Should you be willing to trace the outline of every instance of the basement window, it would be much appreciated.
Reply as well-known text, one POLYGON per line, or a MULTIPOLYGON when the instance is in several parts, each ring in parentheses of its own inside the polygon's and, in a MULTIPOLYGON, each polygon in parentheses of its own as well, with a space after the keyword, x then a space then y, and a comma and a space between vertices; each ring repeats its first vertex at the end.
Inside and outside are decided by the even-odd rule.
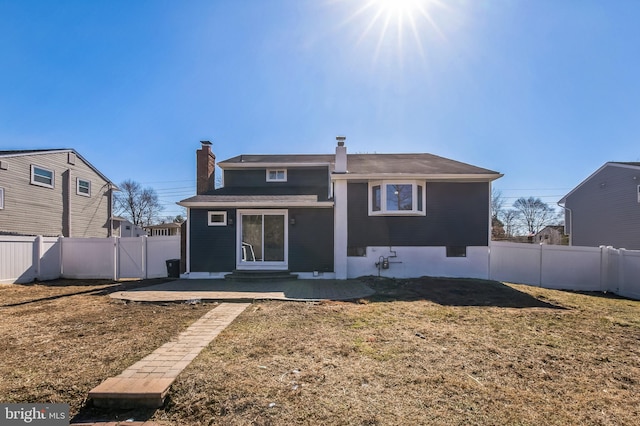
POLYGON ((225 211, 209 211, 208 214, 208 226, 226 226, 227 224, 227 212, 225 211))
POLYGON ((31 165, 31 184, 50 188, 54 188, 54 172, 50 170, 42 168, 37 166, 31 165))
POLYGON ((467 255, 467 247, 465 246, 447 246, 446 249, 446 257, 466 257, 467 255))
POLYGON ((426 187, 423 181, 376 181, 369 183, 369 215, 387 215, 391 216, 398 215, 425 215, 425 209, 426 187))
POLYGON ((287 170, 285 169, 267 169, 266 174, 266 181, 269 182, 286 182, 287 180, 287 170))
POLYGON ((350 257, 366 257, 367 253, 366 251, 366 247, 348 247, 347 250, 347 256, 350 257))

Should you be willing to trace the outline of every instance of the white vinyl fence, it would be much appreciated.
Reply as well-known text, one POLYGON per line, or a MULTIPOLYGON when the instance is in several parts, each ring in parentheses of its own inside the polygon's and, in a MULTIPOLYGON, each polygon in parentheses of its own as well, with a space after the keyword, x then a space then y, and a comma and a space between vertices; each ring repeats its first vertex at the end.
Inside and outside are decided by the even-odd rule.
MULTIPOLYGON (((63 238, 0 236, 0 283, 19 283, 60 278, 93 279, 154 278, 167 277, 166 260, 180 258, 180 236, 120 238, 63 238)), ((609 247, 585 247, 493 242, 484 252, 474 252, 474 262, 481 258, 488 264, 488 277, 478 270, 458 269, 458 275, 533 285, 547 288, 583 291, 605 291, 640 300, 640 252, 609 247)), ((441 261, 437 259, 427 260, 423 257, 427 262, 436 264, 441 261)), ((434 274, 442 273, 442 270, 433 269, 434 274)))
POLYGON ((534 285, 546 288, 582 291, 607 291, 631 298, 640 299, 640 252, 603 246, 598 248, 588 247, 492 242, 490 249, 490 279, 534 285))
POLYGON ((167 277, 166 260, 180 258, 180 236, 161 237, 107 238, 64 238, 0 236, 0 283, 24 283, 36 280, 47 280, 59 278, 88 279, 156 278, 167 277))

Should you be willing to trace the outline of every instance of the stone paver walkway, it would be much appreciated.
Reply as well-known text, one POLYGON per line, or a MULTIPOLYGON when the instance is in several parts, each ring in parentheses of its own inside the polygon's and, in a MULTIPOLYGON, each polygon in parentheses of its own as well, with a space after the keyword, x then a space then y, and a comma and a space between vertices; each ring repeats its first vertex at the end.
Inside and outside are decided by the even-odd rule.
POLYGON ((161 407, 170 386, 176 378, 220 332, 226 328, 232 321, 250 305, 249 303, 223 303, 208 312, 179 335, 176 340, 166 343, 149 355, 131 366, 116 377, 109 378, 89 392, 89 396, 96 406, 109 407, 115 406, 124 408, 141 406, 152 407, 161 407))

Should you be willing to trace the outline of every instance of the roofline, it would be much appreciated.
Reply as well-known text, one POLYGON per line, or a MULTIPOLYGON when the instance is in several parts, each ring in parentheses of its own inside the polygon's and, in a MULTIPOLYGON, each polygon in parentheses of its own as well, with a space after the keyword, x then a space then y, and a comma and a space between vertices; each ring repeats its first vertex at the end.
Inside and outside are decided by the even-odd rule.
POLYGON ((253 208, 258 208, 275 207, 280 208, 295 207, 318 208, 332 208, 335 204, 331 201, 320 202, 316 201, 298 201, 284 200, 282 201, 238 201, 234 202, 228 201, 205 201, 195 202, 183 201, 175 203, 181 206, 190 208, 199 207, 226 208, 230 207, 253 208))
POLYGON ((115 190, 119 190, 116 184, 115 184, 80 154, 76 150, 72 149, 53 149, 51 150, 45 150, 29 152, 20 152, 13 154, 0 154, 0 157, 6 158, 10 157, 14 157, 36 155, 51 154, 72 152, 84 162, 95 172, 104 180, 108 183, 112 184, 115 190))
POLYGON ((263 162, 240 163, 231 163, 219 162, 217 165, 223 170, 228 170, 250 168, 280 168, 303 167, 322 167, 329 166, 332 164, 329 162, 269 162, 261 163, 263 162))
MULTIPOLYGON (((557 203, 558 205, 566 203, 567 198, 580 188, 590 180, 601 171, 608 166, 611 166, 624 168, 640 170, 640 166, 637 166, 628 164, 624 164, 617 162, 607 162, 599 168, 582 181, 568 193, 560 199, 557 203)), ((564 208, 564 206, 560 206, 564 208)))
POLYGON ((449 174, 421 174, 399 173, 356 174, 344 173, 332 173, 331 179, 335 181, 340 180, 374 180, 397 179, 410 179, 412 180, 421 179, 429 181, 462 181, 485 182, 493 181, 504 176, 505 175, 498 173, 486 174, 457 174, 453 173, 449 174))

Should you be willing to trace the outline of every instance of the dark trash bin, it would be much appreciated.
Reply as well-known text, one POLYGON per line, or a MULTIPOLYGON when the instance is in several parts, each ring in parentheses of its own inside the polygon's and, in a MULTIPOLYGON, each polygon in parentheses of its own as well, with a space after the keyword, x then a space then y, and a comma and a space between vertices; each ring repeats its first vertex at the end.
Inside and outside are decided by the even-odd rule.
POLYGON ((167 272, 167 276, 170 278, 179 278, 180 274, 180 259, 167 259, 166 262, 167 272))

